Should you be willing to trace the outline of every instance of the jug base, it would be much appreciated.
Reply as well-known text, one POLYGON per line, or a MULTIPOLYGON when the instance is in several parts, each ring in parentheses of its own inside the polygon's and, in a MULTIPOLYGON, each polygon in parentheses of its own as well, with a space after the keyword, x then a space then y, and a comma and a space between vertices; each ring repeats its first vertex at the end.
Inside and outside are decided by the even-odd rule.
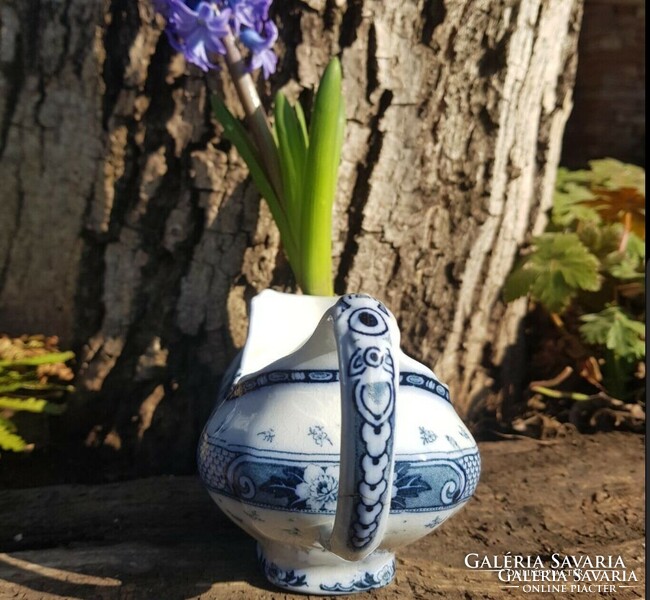
POLYGON ((330 595, 347 594, 366 591, 388 585, 395 576, 395 559, 393 553, 381 550, 376 551, 360 561, 347 561, 324 549, 318 548, 301 548, 278 542, 264 541, 257 544, 258 558, 265 575, 269 582, 276 586, 296 592, 308 594, 330 595))

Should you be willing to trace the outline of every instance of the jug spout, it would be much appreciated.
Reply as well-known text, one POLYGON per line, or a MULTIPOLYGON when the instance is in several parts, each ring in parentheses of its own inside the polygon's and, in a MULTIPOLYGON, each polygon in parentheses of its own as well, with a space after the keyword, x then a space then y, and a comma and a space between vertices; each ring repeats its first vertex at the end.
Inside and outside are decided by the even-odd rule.
POLYGON ((394 447, 397 391, 399 379, 399 331, 394 318, 382 303, 366 295, 348 295, 342 297, 330 311, 339 360, 341 399, 341 434, 339 490, 334 525, 330 538, 323 543, 330 551, 347 560, 361 560, 373 552, 381 544, 386 528, 390 509, 394 462, 394 447))
MULTIPOLYGON (((238 378, 257 372, 288 357, 311 339, 324 314, 337 302, 335 297, 301 296, 281 293, 273 290, 265 290, 253 298, 251 305, 249 331, 241 359, 238 378)), ((291 367, 293 362, 289 361, 286 366, 291 367)))

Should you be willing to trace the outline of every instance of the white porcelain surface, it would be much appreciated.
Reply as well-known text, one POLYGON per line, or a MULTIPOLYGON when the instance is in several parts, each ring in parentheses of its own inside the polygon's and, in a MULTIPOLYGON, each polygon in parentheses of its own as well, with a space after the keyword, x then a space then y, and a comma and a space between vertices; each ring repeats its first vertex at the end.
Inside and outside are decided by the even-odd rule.
POLYGON ((388 584, 395 573, 393 551, 431 532, 470 499, 478 481, 481 460, 474 440, 450 404, 447 390, 432 371, 403 354, 399 348, 399 332, 394 318, 380 303, 364 295, 350 295, 340 299, 289 295, 265 290, 253 300, 248 340, 238 363, 232 367, 224 391, 202 434, 198 455, 200 474, 211 496, 232 520, 258 540, 260 561, 269 580, 280 587, 308 593, 339 594, 363 591, 388 584))

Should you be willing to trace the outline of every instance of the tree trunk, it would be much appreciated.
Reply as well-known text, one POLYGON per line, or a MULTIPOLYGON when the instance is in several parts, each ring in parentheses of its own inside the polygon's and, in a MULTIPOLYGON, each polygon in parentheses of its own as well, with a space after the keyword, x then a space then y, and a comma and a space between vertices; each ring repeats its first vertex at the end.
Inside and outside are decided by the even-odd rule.
MULTIPOLYGON (((143 473, 192 470, 195 440, 215 398, 215 384, 246 337, 247 300, 264 288, 296 289, 266 205, 260 202, 239 156, 220 136, 210 115, 206 79, 172 52, 149 0, 5 0, 0 8, 0 148, 3 209, 0 215, 0 331, 56 334, 78 350, 78 393, 57 426, 69 439, 79 438, 124 460, 121 468, 143 473)), ((261 92, 267 99, 278 88, 307 103, 330 56, 341 55, 348 119, 334 220, 334 273, 337 293, 364 291, 383 299, 400 320, 404 351, 432 366, 450 386, 458 411, 473 419, 495 392, 512 393, 516 379, 508 349, 516 343, 524 302, 504 306, 499 291, 526 236, 543 228, 558 162, 563 129, 571 107, 582 0, 382 0, 275 2, 282 43, 279 72, 261 92)), ((215 85, 233 107, 236 96, 222 73, 215 85)))

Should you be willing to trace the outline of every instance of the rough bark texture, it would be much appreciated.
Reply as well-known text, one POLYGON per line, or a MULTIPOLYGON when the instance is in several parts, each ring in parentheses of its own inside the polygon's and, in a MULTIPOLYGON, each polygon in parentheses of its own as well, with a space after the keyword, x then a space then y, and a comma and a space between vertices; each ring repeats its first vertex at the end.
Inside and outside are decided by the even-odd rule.
MULTIPOLYGON (((148 0, 5 0, 0 9, 0 176, 4 209, 0 215, 0 330, 56 333, 78 350, 80 393, 60 427, 67 434, 85 434, 87 444, 115 452, 142 471, 192 469, 194 441, 214 399, 214 384, 246 337, 246 301, 263 288, 295 289, 268 210, 260 201, 236 152, 221 139, 210 116, 205 78, 171 51, 148 0)), ((543 228, 574 81, 581 0, 408 0, 291 1, 276 6, 283 44, 280 68, 267 91, 281 88, 308 103, 329 56, 341 55, 347 108, 347 127, 335 217, 334 247, 336 292, 363 290, 385 300, 399 318, 404 350, 431 366, 449 383, 459 410, 471 417, 494 390, 517 391, 510 348, 516 342, 523 303, 503 306, 499 290, 527 233, 543 228), (505 381, 498 373, 504 364, 511 373, 505 381)), ((226 81, 213 83, 233 106, 234 94, 226 81)))

